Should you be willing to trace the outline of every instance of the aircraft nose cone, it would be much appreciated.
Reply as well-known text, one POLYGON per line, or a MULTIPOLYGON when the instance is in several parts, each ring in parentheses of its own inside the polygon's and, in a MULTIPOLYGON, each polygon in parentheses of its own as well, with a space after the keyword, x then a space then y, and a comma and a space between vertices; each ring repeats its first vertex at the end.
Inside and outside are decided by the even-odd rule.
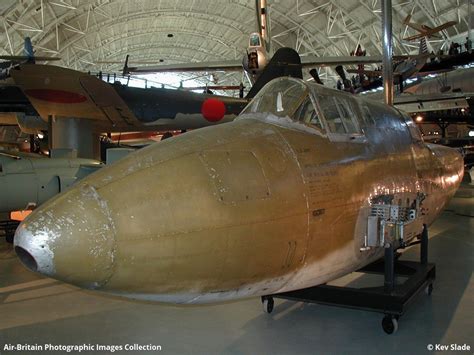
POLYGON ((19 227, 15 235, 14 244, 15 250, 22 263, 29 269, 47 276, 83 287, 95 289, 99 288, 105 284, 113 273, 115 246, 114 226, 107 203, 92 185, 84 185, 79 188, 70 190, 49 202, 37 211, 33 212, 19 227))
POLYGON ((32 232, 23 226, 20 226, 15 234, 14 243, 15 251, 20 260, 26 267, 32 271, 41 273, 48 276, 53 276, 54 272, 52 253, 47 245, 47 236, 46 234, 34 236, 32 232))

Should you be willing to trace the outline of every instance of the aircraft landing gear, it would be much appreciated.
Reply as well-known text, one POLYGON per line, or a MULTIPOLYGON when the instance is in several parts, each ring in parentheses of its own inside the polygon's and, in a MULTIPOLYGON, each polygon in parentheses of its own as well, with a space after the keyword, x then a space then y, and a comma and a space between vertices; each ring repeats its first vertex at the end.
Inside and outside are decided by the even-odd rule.
POLYGON ((269 296, 262 296, 261 298, 263 309, 264 312, 269 314, 273 311, 274 305, 274 301, 273 297, 269 296))

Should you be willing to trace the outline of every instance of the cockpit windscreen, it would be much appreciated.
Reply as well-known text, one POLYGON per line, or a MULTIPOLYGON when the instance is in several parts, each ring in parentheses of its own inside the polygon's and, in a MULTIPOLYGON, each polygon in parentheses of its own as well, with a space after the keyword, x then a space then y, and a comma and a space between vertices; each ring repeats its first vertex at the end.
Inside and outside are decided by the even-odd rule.
POLYGON ((285 78, 274 80, 268 84, 259 92, 248 106, 243 110, 242 114, 257 113, 269 113, 281 117, 288 117, 296 121, 300 120, 299 114, 298 110, 304 101, 309 100, 309 92, 306 86, 302 81, 285 78))
POLYGON ((249 39, 249 46, 252 47, 259 47, 261 46, 260 39, 260 35, 257 33, 252 33, 249 39))

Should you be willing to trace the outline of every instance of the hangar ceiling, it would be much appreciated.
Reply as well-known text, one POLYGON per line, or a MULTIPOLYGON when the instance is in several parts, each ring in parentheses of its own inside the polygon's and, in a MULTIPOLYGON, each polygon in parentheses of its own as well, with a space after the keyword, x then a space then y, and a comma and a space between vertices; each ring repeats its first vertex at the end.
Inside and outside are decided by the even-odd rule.
MULTIPOLYGON (((30 36, 37 55, 59 56, 63 59, 55 64, 84 71, 120 72, 122 64, 99 63, 105 61, 123 62, 126 54, 130 54, 132 60, 168 64, 183 62, 241 59, 247 47, 248 35, 256 29, 254 0, 134 0, 1 0, 0 5, 0 55, 22 55, 24 37, 30 36)), ((368 55, 381 54, 381 0, 268 0, 273 48, 288 46, 295 48, 303 55, 348 55, 360 43, 368 55)), ((393 14, 394 54, 405 54, 417 52, 418 44, 401 41, 405 35, 415 33, 401 22, 408 14, 412 14, 412 20, 433 27, 452 20, 459 23, 442 32, 439 38, 431 39, 430 43, 435 51, 454 40, 464 43, 469 20, 468 11, 468 0, 393 0, 393 14)), ((236 84, 242 80, 242 74, 221 74, 219 76, 220 84, 236 84)), ((332 70, 324 68, 321 73, 323 80, 334 76, 332 70)))

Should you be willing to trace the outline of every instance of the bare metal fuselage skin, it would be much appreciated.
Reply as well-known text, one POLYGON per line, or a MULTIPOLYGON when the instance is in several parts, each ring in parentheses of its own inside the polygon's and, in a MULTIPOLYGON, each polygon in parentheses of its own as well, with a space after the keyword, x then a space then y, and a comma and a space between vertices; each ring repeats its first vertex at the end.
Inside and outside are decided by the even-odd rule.
POLYGON ((363 249, 370 201, 376 196, 389 195, 401 206, 413 202, 417 195, 425 194, 417 225, 432 223, 459 185, 463 172, 462 158, 455 150, 414 141, 403 119, 397 111, 380 104, 369 104, 375 120, 363 128, 364 138, 344 141, 306 124, 267 114, 247 114, 233 122, 195 131, 152 145, 84 179, 74 188, 58 196, 35 211, 21 224, 15 237, 16 251, 26 266, 48 276, 83 287, 133 298, 178 303, 204 303, 277 293, 321 284, 355 270, 381 256, 383 248, 363 249))

